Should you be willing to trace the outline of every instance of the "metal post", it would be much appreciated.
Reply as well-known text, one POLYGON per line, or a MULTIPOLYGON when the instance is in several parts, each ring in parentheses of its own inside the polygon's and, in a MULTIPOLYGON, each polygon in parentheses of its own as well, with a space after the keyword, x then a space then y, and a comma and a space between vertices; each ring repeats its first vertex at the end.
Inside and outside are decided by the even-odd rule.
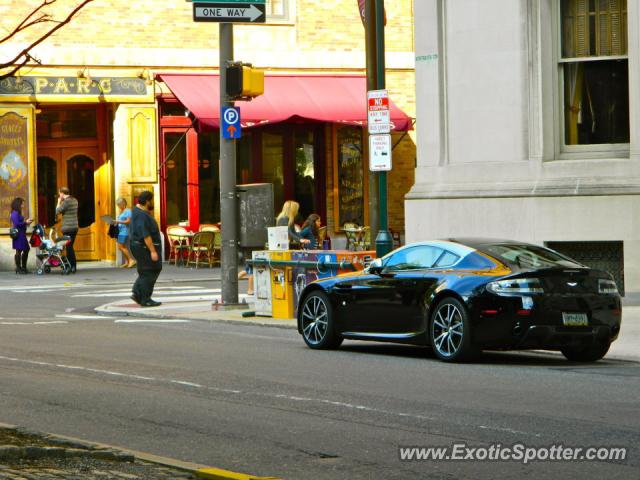
MULTIPOLYGON (((384 0, 368 0, 365 4, 365 20, 367 32, 367 57, 369 66, 369 53, 372 49, 370 43, 375 46, 375 89, 385 89, 385 72, 386 68, 385 61, 384 9, 384 0)), ((378 184, 379 228, 376 239, 376 253, 377 257, 381 257, 392 250, 393 246, 393 241, 388 228, 387 183, 387 172, 378 172, 378 184)), ((373 86, 374 82, 370 79, 369 80, 373 86)))
MULTIPOLYGON (((375 21, 375 0, 365 0, 365 36, 366 56, 367 90, 373 90, 377 89, 378 80, 377 61, 377 51, 375 21)), ((368 171, 369 187, 368 203, 369 223, 372 232, 377 232, 379 228, 378 201, 378 177, 376 173, 368 171)))
MULTIPOLYGON (((236 150, 235 139, 224 139, 222 129, 220 129, 220 203, 222 228, 221 257, 221 297, 223 305, 233 305, 238 304, 238 280, 237 276, 238 264, 237 252, 238 248, 237 238, 236 171, 236 150)), ((222 112, 223 107, 234 106, 233 101, 229 101, 226 92, 226 67, 233 59, 233 23, 219 23, 220 107, 222 112)))

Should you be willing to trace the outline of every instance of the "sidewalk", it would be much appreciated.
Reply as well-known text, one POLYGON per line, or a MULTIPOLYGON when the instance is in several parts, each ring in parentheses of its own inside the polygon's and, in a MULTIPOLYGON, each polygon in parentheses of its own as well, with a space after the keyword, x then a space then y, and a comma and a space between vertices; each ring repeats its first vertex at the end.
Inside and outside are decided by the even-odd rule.
MULTIPOLYGON (((200 321, 213 321, 296 329, 295 319, 275 319, 267 317, 250 316, 253 310, 252 297, 240 294, 240 303, 247 302, 247 307, 243 309, 215 310, 212 304, 220 298, 213 296, 188 302, 170 298, 162 299, 164 305, 154 308, 142 308, 129 299, 113 302, 96 308, 96 313, 105 315, 126 316, 165 319, 178 319, 200 321)), ((606 358, 636 361, 640 361, 640 306, 625 306, 623 310, 623 318, 620 335, 612 345, 606 358)))

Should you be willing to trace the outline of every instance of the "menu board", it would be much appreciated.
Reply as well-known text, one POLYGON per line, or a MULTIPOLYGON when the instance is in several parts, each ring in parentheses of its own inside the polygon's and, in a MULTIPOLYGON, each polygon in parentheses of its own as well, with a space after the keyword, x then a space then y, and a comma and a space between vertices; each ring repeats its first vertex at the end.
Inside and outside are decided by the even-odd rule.
POLYGON ((338 197, 339 213, 339 229, 346 223, 364 224, 364 179, 363 156, 362 129, 358 127, 342 127, 338 130, 337 137, 338 154, 337 163, 338 197))
MULTIPOLYGON (((28 206, 29 183, 28 178, 28 150, 29 146, 28 127, 28 119, 14 112, 8 112, 0 115, 0 228, 10 228, 10 205, 14 198, 19 197, 23 198, 28 206)), ((24 217, 28 216, 28 211, 23 211, 24 217)))

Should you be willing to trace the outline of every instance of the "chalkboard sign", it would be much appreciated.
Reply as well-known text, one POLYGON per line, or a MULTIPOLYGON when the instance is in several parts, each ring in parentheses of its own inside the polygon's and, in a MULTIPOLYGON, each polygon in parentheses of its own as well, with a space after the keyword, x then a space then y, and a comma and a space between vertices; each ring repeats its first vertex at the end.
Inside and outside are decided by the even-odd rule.
POLYGON ((274 203, 273 184, 269 183, 263 183, 259 184, 237 185, 239 217, 240 246, 243 248, 264 248, 267 241, 267 228, 274 225, 274 203))
POLYGON ((364 185, 362 131, 359 127, 342 127, 338 130, 337 137, 338 154, 337 163, 337 171, 339 215, 339 228, 346 223, 364 224, 364 185))

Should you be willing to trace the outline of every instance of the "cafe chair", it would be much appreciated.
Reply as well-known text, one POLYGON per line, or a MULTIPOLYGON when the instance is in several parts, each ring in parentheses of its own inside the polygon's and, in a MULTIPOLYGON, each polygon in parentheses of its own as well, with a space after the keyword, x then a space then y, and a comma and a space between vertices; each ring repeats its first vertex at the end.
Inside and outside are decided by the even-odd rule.
POLYGON ((174 261, 177 266, 178 258, 184 258, 184 254, 188 254, 190 246, 188 235, 190 234, 187 229, 180 226, 174 225, 167 227, 166 232, 168 239, 170 249, 168 261, 170 264, 173 257, 174 261))
POLYGON ((216 232, 207 231, 204 231, 194 234, 189 250, 187 261, 187 266, 190 266, 194 262, 197 269, 202 260, 206 260, 210 268, 213 263, 215 251, 214 247, 216 232))
POLYGON ((214 224, 201 224, 199 228, 200 232, 204 231, 215 232, 220 232, 220 229, 218 225, 214 224))

